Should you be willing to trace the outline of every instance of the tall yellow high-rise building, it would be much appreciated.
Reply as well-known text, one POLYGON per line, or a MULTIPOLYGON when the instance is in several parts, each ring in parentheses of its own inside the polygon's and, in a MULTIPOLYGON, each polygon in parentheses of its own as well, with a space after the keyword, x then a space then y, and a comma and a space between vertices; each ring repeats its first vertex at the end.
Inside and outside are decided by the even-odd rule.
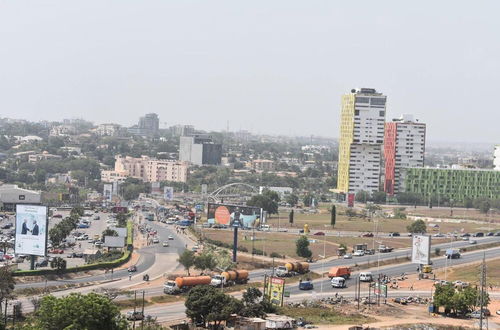
POLYGON ((381 156, 384 137, 384 130, 386 106, 386 96, 370 88, 351 89, 351 93, 342 96, 340 130, 337 192, 344 193, 356 193, 360 191, 374 192, 380 190, 381 156))

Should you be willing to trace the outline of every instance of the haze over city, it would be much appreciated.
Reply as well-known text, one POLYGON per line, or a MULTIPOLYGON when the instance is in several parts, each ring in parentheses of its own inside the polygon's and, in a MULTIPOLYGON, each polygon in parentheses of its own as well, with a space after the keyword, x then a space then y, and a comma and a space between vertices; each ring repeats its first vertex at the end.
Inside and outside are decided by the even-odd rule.
POLYGON ((498 62, 500 47, 496 41, 500 25, 496 17, 500 4, 495 1, 482 1, 480 6, 472 6, 466 1, 422 1, 417 4, 400 1, 316 1, 313 5, 305 1, 254 1, 245 3, 232 1, 188 2, 162 1, 100 1, 52 2, 3 1, 0 5, 0 68, 2 96, 0 106, 2 116, 32 120, 60 120, 63 113, 65 118, 82 118, 99 123, 110 122, 132 125, 142 113, 156 112, 167 125, 182 123, 213 130, 226 129, 228 122, 231 130, 245 129, 258 133, 339 137, 340 96, 356 87, 372 87, 387 95, 387 120, 409 112, 428 124, 428 139, 445 141, 498 142, 500 138, 497 127, 500 116, 489 104, 499 84, 500 68, 498 62))

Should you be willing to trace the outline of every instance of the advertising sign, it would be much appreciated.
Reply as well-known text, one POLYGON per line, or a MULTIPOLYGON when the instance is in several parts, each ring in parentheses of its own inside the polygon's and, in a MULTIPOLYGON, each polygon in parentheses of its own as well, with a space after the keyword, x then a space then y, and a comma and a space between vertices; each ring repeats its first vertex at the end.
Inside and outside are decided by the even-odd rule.
POLYGON ((109 201, 113 200, 112 199, 113 184, 104 184, 103 189, 103 196, 104 200, 109 201))
POLYGON ((208 203, 208 207, 207 214, 208 223, 213 224, 218 224, 230 226, 233 226, 236 219, 238 224, 239 222, 239 227, 243 227, 248 228, 254 226, 256 222, 260 217, 261 209, 256 207, 232 205, 224 204, 208 203), (239 211, 239 217, 237 216, 239 211))
POLYGON ((174 192, 173 187, 169 187, 165 186, 164 189, 164 197, 165 201, 172 201, 173 199, 173 194, 174 192))
POLYGON ((285 282, 285 280, 281 278, 275 277, 266 277, 267 281, 266 286, 266 294, 268 298, 270 303, 276 306, 283 306, 285 282))
POLYGON ((381 284, 377 282, 376 284, 375 282, 375 291, 374 289, 375 294, 383 297, 387 297, 387 285, 385 284, 381 284))
POLYGON ((16 205, 16 224, 15 247, 15 254, 21 254, 41 256, 46 256, 47 232, 47 206, 25 205, 16 205))
POLYGON ((161 194, 161 191, 160 182, 152 182, 151 185, 151 192, 154 194, 161 194))
POLYGON ((429 235, 414 235, 412 243, 412 263, 423 264, 429 264, 430 258, 431 243, 431 239, 429 235))
POLYGON ((349 193, 347 197, 348 207, 354 207, 355 195, 354 193, 349 193))

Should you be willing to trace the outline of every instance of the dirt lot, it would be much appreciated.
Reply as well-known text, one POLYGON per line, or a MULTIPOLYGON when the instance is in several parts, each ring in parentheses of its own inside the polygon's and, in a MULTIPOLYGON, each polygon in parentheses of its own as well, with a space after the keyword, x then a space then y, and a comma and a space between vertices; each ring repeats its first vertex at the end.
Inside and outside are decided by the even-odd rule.
MULTIPOLYGON (((257 249, 264 251, 269 255, 274 252, 294 258, 298 258, 295 248, 295 242, 300 235, 290 233, 262 232, 255 232, 255 241, 252 242, 252 231, 239 231, 239 245, 245 247, 251 252, 253 246, 257 249)), ((317 259, 319 255, 323 255, 325 249, 327 256, 336 256, 339 245, 344 243, 350 250, 354 246, 352 245, 366 243, 371 249, 374 241, 373 238, 357 237, 342 237, 326 236, 326 243, 325 236, 321 236, 309 235, 310 241, 310 247, 313 253, 313 258, 317 259)), ((204 235, 208 238, 232 244, 233 240, 232 233, 226 230, 210 230, 204 229, 204 235)), ((394 248, 401 248, 408 247, 412 244, 410 238, 405 237, 389 238, 375 239, 394 248)), ((443 239, 434 239, 433 243, 437 244, 443 239)), ((375 248, 379 245, 375 241, 375 248)))

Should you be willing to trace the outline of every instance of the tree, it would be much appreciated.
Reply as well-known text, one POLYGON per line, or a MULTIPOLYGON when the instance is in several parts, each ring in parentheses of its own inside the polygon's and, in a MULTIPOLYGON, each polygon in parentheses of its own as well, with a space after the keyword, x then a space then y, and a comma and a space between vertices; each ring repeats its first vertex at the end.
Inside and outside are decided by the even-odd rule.
POLYGON ((413 233, 422 233, 420 234, 426 233, 426 225, 424 221, 420 219, 413 222, 413 223, 407 226, 407 228, 408 232, 413 233))
POLYGON ((314 197, 315 196, 309 193, 303 197, 303 202, 304 206, 309 207, 313 206, 314 197))
POLYGON ((486 201, 481 201, 478 208, 481 213, 486 214, 488 213, 490 209, 490 205, 489 201, 488 201, 484 200, 486 201))
POLYGON ((102 238, 104 239, 105 236, 111 236, 115 237, 118 236, 118 232, 115 230, 109 228, 105 229, 102 233, 102 238))
POLYGON ((63 258, 59 257, 55 257, 50 263, 50 267, 57 270, 58 272, 59 273, 65 270, 67 265, 67 261, 63 258))
POLYGON ((204 251, 203 253, 198 256, 195 257, 194 262, 194 267, 202 271, 207 270, 214 270, 217 266, 216 260, 215 259, 212 253, 208 251, 206 252, 204 251))
POLYGON ((294 223, 294 210, 292 209, 289 214, 289 223, 292 224, 294 223))
MULTIPOLYGON (((438 307, 443 306, 447 312, 453 311, 458 314, 465 314, 476 309, 478 307, 480 307, 480 297, 481 293, 479 288, 473 287, 468 287, 461 289, 455 289, 451 283, 446 285, 436 285, 436 289, 434 295, 434 304, 438 307)), ((484 305, 487 306, 490 300, 487 292, 485 292, 484 299, 484 305)))
POLYGON ((266 313, 272 313, 276 312, 276 308, 265 299, 258 302, 258 301, 263 295, 261 291, 257 288, 248 288, 243 294, 242 300, 244 307, 239 311, 238 315, 245 317, 256 317, 265 318, 266 313))
POLYGON ((186 315, 195 323, 203 323, 205 327, 209 322, 214 322, 214 327, 217 329, 221 322, 229 319, 232 314, 236 314, 243 308, 243 304, 238 300, 222 292, 211 286, 205 285, 197 286, 191 289, 185 302, 186 310, 186 315))
POLYGON ((470 198, 466 197, 464 200, 464 206, 467 210, 468 209, 473 207, 473 200, 470 198))
POLYGON ((60 298, 49 295, 42 298, 39 309, 36 313, 29 321, 30 325, 35 329, 45 329, 49 330, 68 329, 98 329, 123 330, 127 329, 127 322, 123 319, 117 306, 104 296, 94 293, 83 295, 79 293, 72 293, 68 295, 60 298))
POLYGON ((190 275, 190 268, 194 266, 195 260, 195 255, 193 251, 189 250, 184 250, 184 252, 183 253, 179 255, 178 262, 183 265, 183 266, 187 271, 188 275, 190 275))
POLYGON ((8 267, 0 267, 0 311, 1 311, 5 310, 2 308, 3 303, 8 299, 12 298, 12 294, 14 289, 15 283, 12 273, 8 267))
POLYGON ((332 205, 331 212, 331 224, 332 228, 335 226, 336 222, 336 206, 334 205, 332 205))
POLYGON ((447 310, 451 310, 453 307, 452 299, 455 291, 452 285, 448 284, 449 285, 436 285, 435 287, 434 300, 434 305, 439 308, 441 306, 442 306, 447 310))
POLYGON ((266 211, 270 214, 277 214, 278 212, 279 195, 275 191, 264 190, 262 194, 256 195, 251 198, 247 203, 248 206, 253 206, 261 208, 266 211))
POLYGON ((347 208, 345 212, 346 216, 351 220, 352 218, 357 216, 357 214, 353 209, 349 208, 347 208))
POLYGON ((386 201, 386 193, 381 191, 377 191, 372 193, 371 200, 375 203, 380 204, 384 204, 386 201))
POLYGON ((305 258, 309 258, 312 256, 312 252, 309 248, 309 242, 307 236, 301 236, 296 242, 296 252, 298 256, 305 258))
POLYGON ((285 198, 286 203, 291 204, 289 205, 293 207, 296 206, 299 200, 298 196, 292 193, 293 194, 287 194, 285 198))
POLYGON ((356 193, 355 198, 356 201, 359 202, 365 203, 370 200, 370 193, 366 191, 362 190, 361 190, 356 193))

